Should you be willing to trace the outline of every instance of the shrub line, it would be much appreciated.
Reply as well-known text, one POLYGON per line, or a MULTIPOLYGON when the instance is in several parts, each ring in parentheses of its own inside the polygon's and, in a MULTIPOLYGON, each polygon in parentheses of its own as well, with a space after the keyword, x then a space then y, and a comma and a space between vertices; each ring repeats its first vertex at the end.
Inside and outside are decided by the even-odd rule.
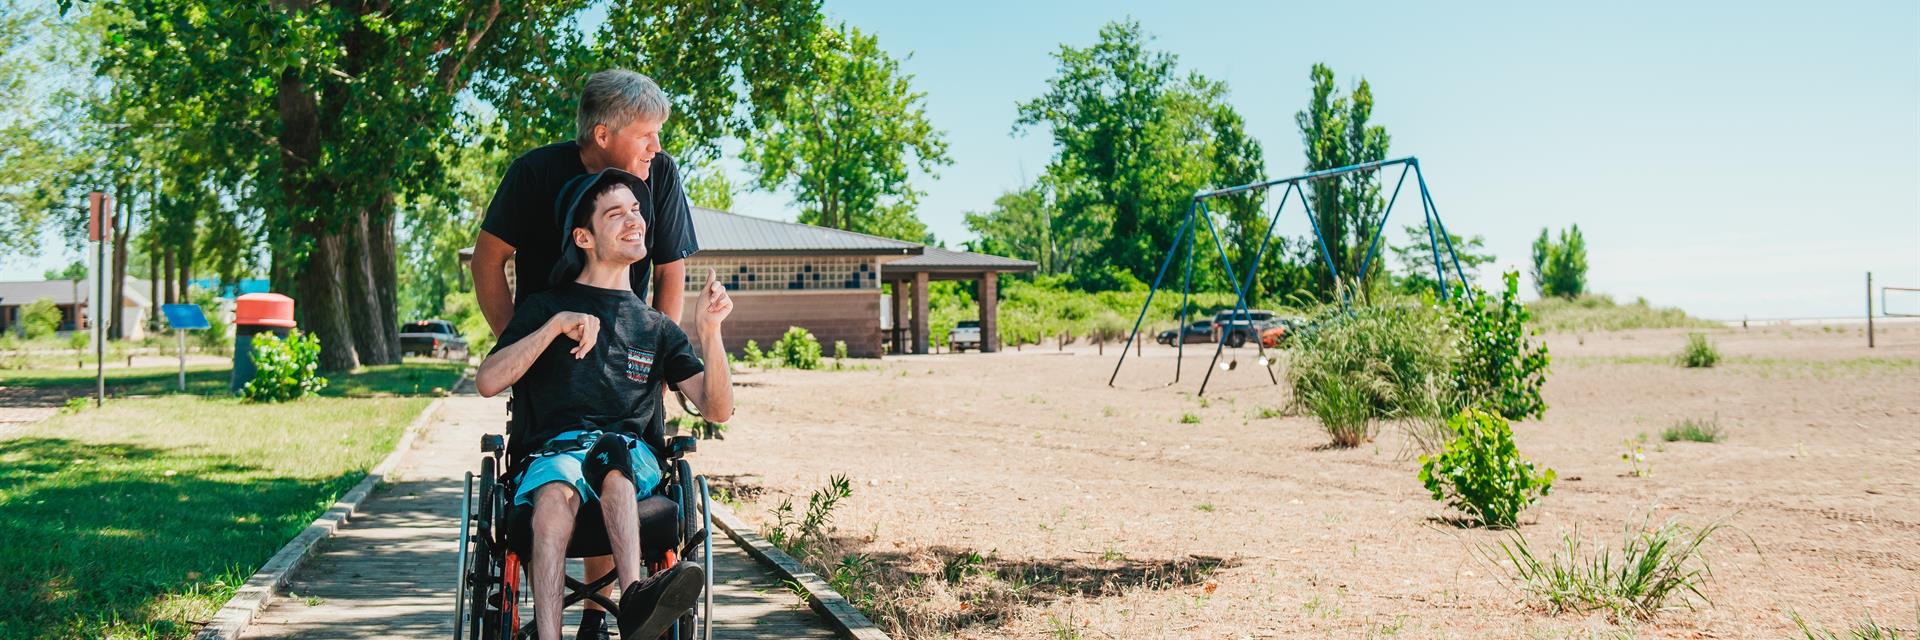
POLYGON ((410 449, 417 435, 438 412, 445 398, 436 398, 408 425, 392 451, 357 484, 338 499, 331 507, 285 545, 250 577, 195 636, 196 640, 239 640, 252 621, 286 583, 292 574, 311 556, 321 540, 328 538, 354 514, 370 495, 372 490, 395 468, 410 449))
POLYGON ((815 573, 808 569, 799 561, 760 537, 725 505, 715 502, 710 507, 712 521, 733 540, 758 561, 774 569, 782 576, 782 580, 796 583, 806 590, 810 606, 819 614, 824 617, 844 636, 858 640, 892 640, 865 615, 815 573))

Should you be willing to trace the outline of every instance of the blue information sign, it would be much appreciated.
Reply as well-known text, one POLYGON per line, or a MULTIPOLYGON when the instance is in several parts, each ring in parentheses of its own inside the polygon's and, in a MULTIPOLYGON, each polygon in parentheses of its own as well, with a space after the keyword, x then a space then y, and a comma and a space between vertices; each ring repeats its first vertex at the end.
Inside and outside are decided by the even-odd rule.
POLYGON ((201 307, 195 304, 166 304, 162 306, 162 311, 170 328, 178 330, 201 330, 211 328, 205 316, 201 307))

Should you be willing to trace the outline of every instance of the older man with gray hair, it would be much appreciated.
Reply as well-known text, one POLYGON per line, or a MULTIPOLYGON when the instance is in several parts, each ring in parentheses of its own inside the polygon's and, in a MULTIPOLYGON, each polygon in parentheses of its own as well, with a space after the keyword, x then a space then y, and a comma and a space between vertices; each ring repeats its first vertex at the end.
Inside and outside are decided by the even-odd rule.
MULTIPOLYGON (((515 159, 498 186, 476 239, 471 268, 479 307, 497 338, 506 328, 518 303, 549 287, 550 276, 560 258, 563 233, 553 217, 556 200, 570 179, 612 167, 640 177, 642 188, 636 193, 646 225, 647 258, 631 266, 630 280, 633 291, 647 301, 651 279, 651 305, 677 324, 683 303, 685 258, 699 250, 682 181, 673 158, 661 148, 660 132, 672 111, 666 96, 654 80, 633 71, 616 69, 595 73, 586 80, 579 100, 576 139, 535 148, 515 159), (516 282, 510 293, 506 268, 509 259, 514 259, 516 282)), ((540 415, 541 398, 514 398, 514 424, 509 427, 509 447, 515 458, 525 457, 536 444, 517 434, 531 427, 530 417, 540 415)), ((603 612, 590 602, 577 636, 583 640, 608 638, 603 612)), ((615 565, 609 556, 585 560, 589 582, 613 570, 615 565)), ((661 442, 665 425, 656 411, 644 439, 661 442)))

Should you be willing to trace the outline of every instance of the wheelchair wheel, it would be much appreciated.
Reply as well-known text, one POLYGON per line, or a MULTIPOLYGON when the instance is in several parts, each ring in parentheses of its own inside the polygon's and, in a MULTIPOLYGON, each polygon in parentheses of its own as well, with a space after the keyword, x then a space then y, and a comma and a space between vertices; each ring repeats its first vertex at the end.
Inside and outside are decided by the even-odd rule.
POLYGON ((709 635, 712 573, 710 547, 706 544, 703 524, 706 519, 701 479, 697 478, 686 459, 674 460, 675 492, 680 509, 682 561, 699 563, 705 571, 702 600, 694 610, 681 619, 676 637, 682 640, 694 640, 701 637, 703 631, 709 635))

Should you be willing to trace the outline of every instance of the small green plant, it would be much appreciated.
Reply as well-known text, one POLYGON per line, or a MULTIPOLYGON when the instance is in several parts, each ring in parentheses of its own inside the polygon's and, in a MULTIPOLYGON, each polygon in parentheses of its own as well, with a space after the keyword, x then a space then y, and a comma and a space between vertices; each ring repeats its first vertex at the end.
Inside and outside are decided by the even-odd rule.
POLYGON ((795 606, 798 608, 805 608, 809 606, 811 602, 811 595, 804 585, 796 580, 786 580, 781 584, 796 601, 795 606))
POLYGON ((841 501, 851 496, 851 483, 845 475, 834 475, 829 478, 828 486, 814 491, 810 496, 805 513, 796 520, 792 501, 784 499, 772 512, 776 522, 766 532, 767 541, 797 558, 804 559, 824 541, 833 511, 841 501))
POLYGON ((1709 368, 1714 366, 1720 361, 1721 356, 1716 347, 1704 333, 1690 333, 1686 346, 1678 357, 1680 364, 1687 368, 1709 368))
POLYGON ((1418 476, 1434 499, 1470 514, 1485 526, 1507 528, 1516 526, 1521 511, 1550 493, 1556 474, 1552 469, 1540 469, 1518 454, 1507 419, 1493 413, 1468 408, 1447 421, 1447 426, 1455 436, 1438 454, 1420 456, 1422 466, 1418 476))
POLYGON ((1203 503, 1195 505, 1195 510, 1208 513, 1214 512, 1217 508, 1211 503, 1203 503))
POLYGON ((1685 418, 1662 432, 1662 439, 1667 442, 1685 441, 1711 443, 1724 439, 1725 433, 1720 425, 1717 416, 1713 418, 1685 418))
POLYGON ((1532 343, 1528 337, 1538 333, 1528 329, 1529 311, 1519 300, 1518 272, 1505 272, 1505 288, 1497 304, 1489 306, 1487 292, 1475 290, 1474 295, 1457 295, 1450 299, 1451 318, 1459 332, 1459 360, 1455 361, 1453 378, 1457 401, 1467 405, 1488 408, 1511 420, 1541 417, 1547 407, 1541 394, 1550 360, 1546 345, 1532 343))
POLYGON ((318 374, 320 342, 317 337, 295 330, 284 340, 270 333, 257 334, 252 340, 252 354, 256 370, 255 377, 242 388, 241 394, 245 399, 255 402, 281 402, 316 393, 326 387, 328 380, 318 374))
POLYGON ((1198 424, 1201 422, 1201 418, 1197 415, 1190 412, 1184 412, 1179 420, 1179 424, 1198 424))
POLYGON ((58 330, 63 314, 51 297, 43 297, 28 303, 20 309, 18 320, 23 339, 32 341, 52 335, 58 330))
POLYGON ((948 584, 959 584, 970 576, 984 572, 984 558, 976 552, 969 551, 949 558, 943 562, 942 576, 948 584))
POLYGON ((1629 476, 1643 478, 1652 476, 1653 470, 1652 463, 1645 453, 1646 433, 1642 433, 1637 436, 1623 441, 1624 450, 1621 455, 1621 459, 1629 466, 1629 476))
POLYGON ((1789 616, 1800 630, 1802 637, 1809 640, 1920 640, 1920 609, 1916 609, 1914 629, 1912 635, 1903 637, 1900 628, 1879 624, 1870 615, 1855 623, 1843 633, 1836 633, 1823 628, 1814 628, 1797 612, 1790 612, 1789 616))
POLYGON ((61 413, 69 415, 78 413, 86 409, 91 400, 85 397, 72 397, 65 400, 60 410, 61 413))
POLYGON ((1285 417, 1284 409, 1280 407, 1260 407, 1256 413, 1256 417, 1260 419, 1271 419, 1285 417))
POLYGON ((799 327, 791 327, 773 347, 771 357, 781 365, 804 370, 814 370, 820 367, 821 346, 816 338, 806 329, 799 327))
POLYGON ((727 429, 727 424, 708 422, 702 418, 687 414, 682 414, 670 420, 675 429, 675 433, 689 435, 701 439, 724 439, 724 434, 727 429))
POLYGON ((766 353, 761 350, 755 340, 749 339, 742 348, 742 358, 745 364, 750 366, 761 367, 766 366, 768 358, 766 353))
POLYGON ((856 553, 842 556, 837 564, 832 567, 828 577, 829 586, 839 593, 851 599, 858 599, 868 588, 868 584, 877 572, 871 557, 865 554, 856 553))
POLYGON ((1695 529, 1671 521, 1654 528, 1643 523, 1629 528, 1619 549, 1604 547, 1594 550, 1585 549, 1577 528, 1563 534, 1563 547, 1548 557, 1535 552, 1523 536, 1512 532, 1491 556, 1504 559, 1524 591, 1535 602, 1552 613, 1606 611, 1617 621, 1632 619, 1645 620, 1676 605, 1692 606, 1686 600, 1687 595, 1712 605, 1700 590, 1712 573, 1703 553, 1707 541, 1725 525, 1718 523, 1695 529))
POLYGON ((833 355, 834 361, 834 369, 838 370, 842 368, 842 363, 848 356, 848 349, 845 340, 836 340, 834 343, 833 355))

